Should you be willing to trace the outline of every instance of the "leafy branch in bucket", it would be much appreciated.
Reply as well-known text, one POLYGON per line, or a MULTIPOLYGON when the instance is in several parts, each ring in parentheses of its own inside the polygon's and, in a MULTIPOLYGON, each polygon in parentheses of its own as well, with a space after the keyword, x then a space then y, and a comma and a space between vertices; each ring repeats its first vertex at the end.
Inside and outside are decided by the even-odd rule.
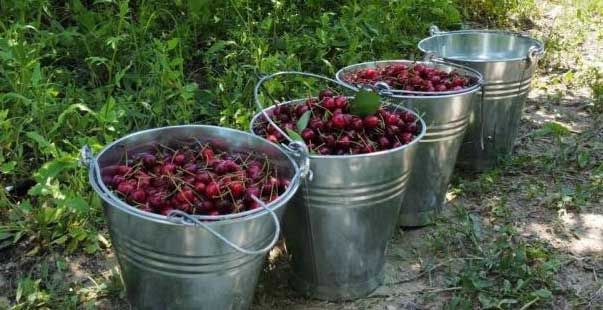
POLYGON ((292 139, 298 141, 304 141, 300 134, 295 131, 290 129, 286 129, 287 133, 288 136, 292 139))
POLYGON ((296 123, 296 127, 297 131, 287 128, 286 131, 288 136, 293 140, 300 141, 304 141, 300 134, 307 126, 309 122, 311 114, 311 111, 306 111, 300 118, 296 123))
POLYGON ((311 111, 307 111, 303 113, 303 114, 297 122, 296 125, 298 132, 302 132, 307 126, 309 122, 311 114, 311 111))
POLYGON ((356 93, 354 100, 351 102, 350 109, 351 113, 358 116, 362 117, 375 114, 378 110, 380 106, 380 96, 374 92, 370 90, 361 90, 356 93))

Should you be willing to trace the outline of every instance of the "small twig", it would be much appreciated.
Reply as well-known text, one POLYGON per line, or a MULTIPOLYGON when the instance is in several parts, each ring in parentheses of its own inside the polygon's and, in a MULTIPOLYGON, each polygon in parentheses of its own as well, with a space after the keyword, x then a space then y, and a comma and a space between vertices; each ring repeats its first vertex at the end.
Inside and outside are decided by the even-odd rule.
POLYGON ((433 293, 437 293, 444 292, 461 290, 463 288, 459 286, 460 287, 454 287, 437 289, 433 288, 435 289, 419 290, 413 291, 410 293, 419 293, 424 292, 433 293))
POLYGON ((461 290, 463 288, 459 286, 460 287, 440 288, 430 288, 412 291, 406 291, 394 294, 381 294, 371 295, 366 298, 385 298, 407 294, 424 293, 439 293, 453 291, 461 290))
POLYGON ((420 278, 425 275, 425 274, 430 273, 436 269, 449 263, 454 259, 450 259, 446 261, 438 264, 427 270, 423 271, 412 277, 385 284, 383 285, 390 286, 391 286, 413 281, 420 278))

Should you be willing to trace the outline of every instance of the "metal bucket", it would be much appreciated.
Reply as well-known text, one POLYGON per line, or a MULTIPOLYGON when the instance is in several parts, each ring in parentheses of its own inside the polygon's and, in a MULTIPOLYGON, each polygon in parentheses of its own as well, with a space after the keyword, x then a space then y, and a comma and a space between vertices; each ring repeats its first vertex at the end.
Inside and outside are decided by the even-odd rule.
POLYGON ((84 163, 89 166, 89 177, 92 187, 102 200, 113 244, 121 269, 129 301, 135 309, 246 309, 250 307, 258 277, 265 259, 265 253, 271 249, 278 239, 280 231, 279 220, 282 216, 288 203, 299 187, 302 171, 293 159, 276 145, 244 132, 212 126, 189 125, 160 128, 142 131, 124 137, 108 145, 95 157, 91 155, 89 148, 83 150, 84 163), (260 208, 236 214, 217 216, 192 216, 176 211, 168 216, 145 212, 126 204, 114 195, 101 180, 101 168, 121 161, 127 152, 150 150, 153 144, 161 143, 169 146, 192 142, 193 140, 212 143, 228 150, 264 152, 277 166, 279 175, 291 178, 291 184, 284 194, 273 202, 260 208))
POLYGON ((436 61, 415 62, 404 60, 389 60, 362 63, 348 66, 340 70, 336 74, 337 81, 353 86, 344 80, 345 75, 360 69, 380 67, 392 64, 401 64, 410 65, 415 63, 437 68, 448 72, 454 70, 475 80, 475 85, 459 91, 440 92, 436 93, 403 91, 390 89, 386 84, 377 84, 383 88, 380 94, 399 104, 414 110, 423 117, 427 125, 427 131, 424 138, 420 141, 416 156, 408 189, 403 202, 398 225, 410 227, 430 224, 443 206, 450 179, 469 119, 472 105, 472 101, 480 87, 482 80, 481 74, 472 69, 453 64, 436 61))
POLYGON ((459 166, 478 171, 494 167, 498 160, 511 154, 518 130, 524 103, 530 88, 531 80, 539 58, 544 54, 544 46, 542 42, 518 33, 482 30, 464 30, 448 32, 442 32, 434 25, 430 30, 431 36, 421 41, 418 46, 423 52, 431 53, 446 60, 470 67, 482 73, 484 77, 483 99, 474 101, 472 114, 463 145, 459 153, 459 166))
MULTIPOLYGON (((328 300, 348 300, 367 296, 382 283, 386 247, 395 230, 398 216, 410 174, 410 169, 418 143, 425 133, 425 124, 421 118, 415 114, 423 130, 416 140, 399 148, 367 154, 339 156, 328 156, 310 155, 310 169, 312 178, 304 180, 293 200, 294 206, 288 209, 284 219, 284 231, 286 246, 291 255, 292 274, 290 283, 295 290, 309 297, 328 300)), ((256 103, 259 87, 264 81, 283 74, 299 74, 317 77, 311 74, 293 73, 282 72, 263 78, 256 87, 256 103)), ((252 120, 251 129, 260 116, 268 117, 260 111, 252 120)), ((281 104, 292 104, 299 101, 294 100, 281 104)), ((321 77, 326 80, 339 84, 337 81, 321 77)), ((269 111, 272 107, 261 111, 269 111)))

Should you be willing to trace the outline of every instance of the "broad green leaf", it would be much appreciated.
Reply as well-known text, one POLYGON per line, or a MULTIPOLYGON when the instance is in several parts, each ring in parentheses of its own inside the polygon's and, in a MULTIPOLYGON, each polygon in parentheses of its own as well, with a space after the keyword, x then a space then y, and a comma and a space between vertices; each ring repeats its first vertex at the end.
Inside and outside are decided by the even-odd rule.
POLYGON ((492 286, 492 283, 489 281, 485 279, 475 278, 471 278, 471 281, 474 288, 479 289, 487 288, 492 286))
POLYGON ((84 251, 88 254, 92 254, 98 251, 99 247, 98 243, 95 238, 93 241, 89 240, 87 244, 84 248, 84 251))
POLYGON ((290 138, 297 141, 302 141, 303 143, 303 138, 296 132, 290 129, 287 129, 287 133, 290 138))
POLYGON ((41 78, 40 62, 37 62, 33 70, 31 80, 32 84, 34 87, 37 86, 41 78))
POLYGON ((309 110, 303 114, 297 122, 296 125, 298 132, 300 132, 304 130, 307 126, 311 115, 311 111, 309 110))
POLYGON ((8 174, 13 171, 16 165, 16 162, 14 161, 9 161, 11 162, 2 163, 4 164, 0 165, 0 172, 6 174, 8 174))
POLYGON ((552 298, 552 293, 550 290, 546 289, 540 289, 531 293, 530 295, 534 297, 539 297, 539 298, 547 300, 552 298))
POLYGON ((372 91, 366 90, 361 90, 356 93, 354 100, 353 99, 350 106, 350 110, 352 114, 357 115, 363 117, 368 115, 375 114, 379 108, 381 99, 378 94, 372 91))
POLYGON ((60 128, 64 121, 67 116, 68 115, 74 112, 79 111, 89 113, 96 117, 96 113, 87 106, 83 104, 79 103, 76 103, 71 105, 64 110, 59 116, 55 124, 51 130, 50 132, 53 132, 60 128))
POLYGON ((85 200, 80 197, 71 197, 67 199, 66 199, 64 203, 67 207, 74 210, 78 213, 84 213, 89 209, 89 205, 88 204, 85 200))
POLYGON ((484 309, 486 309, 494 307, 497 305, 497 300, 483 293, 479 293, 478 298, 481 304, 481 308, 484 309))
POLYGON ((45 137, 41 136, 38 132, 32 131, 26 133, 26 136, 35 141, 38 145, 39 149, 43 154, 47 155, 51 155, 55 157, 58 157, 58 151, 54 143, 49 142, 45 137))
POLYGON ((167 42, 168 48, 168 50, 171 50, 177 47, 180 41, 178 37, 176 37, 171 39, 167 42))

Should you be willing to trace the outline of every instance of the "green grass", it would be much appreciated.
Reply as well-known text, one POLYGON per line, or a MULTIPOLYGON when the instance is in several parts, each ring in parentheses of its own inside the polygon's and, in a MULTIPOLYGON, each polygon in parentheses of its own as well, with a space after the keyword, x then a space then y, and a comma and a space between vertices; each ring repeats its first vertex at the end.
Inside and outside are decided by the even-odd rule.
POLYGON ((3 16, 0 25, 0 179, 3 184, 0 197, 1 221, 5 223, 0 239, 15 242, 34 235, 31 248, 46 249, 53 245, 65 246, 70 250, 84 248, 91 252, 98 248, 97 228, 101 222, 99 201, 92 195, 87 183, 85 169, 78 165, 79 149, 87 143, 97 151, 105 144, 127 133, 147 128, 175 124, 208 123, 245 129, 253 113, 252 93, 257 71, 266 73, 282 70, 303 70, 331 76, 341 66, 366 60, 414 57, 416 42, 427 34, 428 25, 436 23, 445 29, 461 23, 461 15, 456 2, 423 0, 391 2, 373 1, 350 1, 340 5, 337 1, 312 1, 308 2, 248 1, 203 2, 191 1, 104 1, 88 2, 76 0, 61 2, 39 0, 19 2, 0 1, 3 16), (6 186, 13 186, 12 192, 5 191, 6 186))

